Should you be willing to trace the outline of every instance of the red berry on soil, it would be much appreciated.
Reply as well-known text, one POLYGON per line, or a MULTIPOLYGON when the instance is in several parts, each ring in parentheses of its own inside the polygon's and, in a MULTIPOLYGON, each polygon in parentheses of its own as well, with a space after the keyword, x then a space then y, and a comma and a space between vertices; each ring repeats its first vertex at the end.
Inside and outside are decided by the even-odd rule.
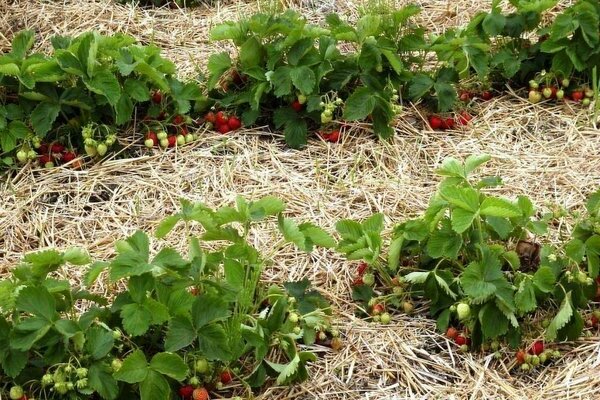
POLYGON ((471 94, 467 91, 462 91, 459 96, 459 99, 463 102, 468 102, 471 98, 471 94))
POLYGON ((41 144, 39 148, 37 150, 39 154, 47 154, 49 149, 49 148, 47 144, 41 144))
POLYGON ((227 370, 224 371, 220 373, 220 379, 223 384, 228 384, 230 381, 231 383, 232 377, 231 372, 227 370))
POLYGON ((333 143, 337 143, 339 141, 340 137, 340 132, 339 130, 335 130, 331 132, 324 137, 325 140, 333 143))
POLYGON ((170 135, 172 136, 168 136, 168 147, 173 147, 175 146, 177 141, 177 137, 174 135, 170 135))
POLYGON ((481 93, 481 98, 486 101, 491 100, 493 98, 493 94, 489 91, 486 90, 481 93))
POLYGON ((73 152, 69 151, 63 154, 62 161, 66 163, 67 163, 75 159, 78 156, 73 152))
POLYGON ((361 262, 358 266, 357 270, 358 274, 358 275, 362 276, 366 271, 368 268, 368 264, 364 262, 361 262))
POLYGON ((215 113, 211 112, 208 112, 205 117, 205 122, 209 122, 214 124, 216 122, 216 118, 215 113))
POLYGON ((434 115, 429 117, 429 124, 431 128, 435 130, 443 128, 444 122, 440 117, 434 115))
POLYGON ((152 101, 157 104, 161 103, 162 99, 162 95, 160 91, 161 90, 156 90, 152 95, 152 101))
POLYGON ((450 129, 454 128, 455 124, 455 123, 454 119, 449 117, 444 120, 442 124, 442 128, 446 129, 450 129))
POLYGON ((159 140, 156 133, 152 131, 149 131, 146 137, 148 138, 146 139, 151 139, 153 142, 155 146, 157 146, 159 142, 159 140))
POLYGON ((596 316, 592 315, 590 319, 591 319, 592 326, 598 326, 599 320, 596 316))
POLYGON ((38 157, 39 162, 41 165, 45 165, 47 163, 52 161, 52 158, 47 154, 43 154, 38 157))
POLYGON ((183 399, 190 399, 194 390, 193 386, 189 385, 187 385, 179 388, 178 393, 183 399))
POLYGON ((184 126, 179 127, 180 134, 184 136, 188 135, 189 132, 188 131, 187 126, 183 125, 184 126))
POLYGON ((577 91, 573 91, 571 94, 572 99, 577 102, 581 101, 582 100, 584 96, 584 92, 579 90, 577 91))
POLYGON ((55 154, 60 153, 62 153, 65 149, 66 148, 62 145, 57 143, 53 144, 52 143, 51 149, 51 153, 55 154))
POLYGON ((227 124, 228 122, 228 118, 222 111, 218 111, 215 118, 216 123, 220 125, 227 124))
POLYGON ((241 123, 239 119, 237 117, 233 116, 229 118, 228 122, 228 126, 233 130, 239 129, 241 127, 241 123))
POLYGON ((533 343, 528 352, 531 354, 536 355, 537 355, 541 354, 544 350, 544 345, 543 341, 539 341, 539 340, 533 343))
POLYGON ((455 337, 455 343, 460 346, 468 344, 468 341, 466 337, 462 335, 459 335, 455 337))
POLYGON ((231 131, 231 130, 230 126, 226 123, 222 124, 218 124, 217 126, 217 130, 222 134, 225 134, 231 131))
POLYGON ((173 119, 173 124, 178 125, 182 124, 184 121, 184 120, 183 116, 179 115, 176 115, 173 119))
POLYGON ((523 364, 525 361, 525 357, 526 355, 524 351, 523 350, 519 350, 516 354, 516 359, 519 364, 523 364))
POLYGON ((296 100, 291 103, 292 110, 293 109, 297 112, 301 111, 303 109, 303 105, 297 100, 296 100))
POLYGON ((191 395, 192 400, 207 400, 209 399, 209 395, 208 391, 204 388, 195 388, 197 389, 193 390, 192 397, 191 395))
POLYGON ((463 125, 467 125, 468 123, 472 118, 472 116, 466 111, 461 111, 457 119, 459 124, 463 125))
POLYGON ((354 279, 352 283, 353 286, 359 286, 364 285, 364 281, 363 281, 362 277, 358 277, 354 279))
POLYGON ((449 327, 446 332, 446 337, 448 337, 450 339, 456 339, 458 335, 458 331, 457 329, 453 327, 449 327))

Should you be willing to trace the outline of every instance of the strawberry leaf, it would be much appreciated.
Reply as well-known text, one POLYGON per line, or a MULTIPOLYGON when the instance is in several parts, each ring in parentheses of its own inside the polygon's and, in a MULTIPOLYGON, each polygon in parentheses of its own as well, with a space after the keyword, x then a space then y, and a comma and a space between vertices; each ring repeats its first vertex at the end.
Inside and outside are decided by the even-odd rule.
POLYGON ((521 209, 510 201, 504 199, 491 197, 486 197, 481 204, 480 211, 481 215, 491 216, 503 218, 511 218, 520 217, 522 214, 521 209))
POLYGON ((554 341, 558 335, 558 331, 567 325, 572 317, 574 313, 571 301, 571 292, 568 292, 563 300, 563 301, 558 312, 554 318, 551 322, 546 330, 546 339, 549 341, 554 341))

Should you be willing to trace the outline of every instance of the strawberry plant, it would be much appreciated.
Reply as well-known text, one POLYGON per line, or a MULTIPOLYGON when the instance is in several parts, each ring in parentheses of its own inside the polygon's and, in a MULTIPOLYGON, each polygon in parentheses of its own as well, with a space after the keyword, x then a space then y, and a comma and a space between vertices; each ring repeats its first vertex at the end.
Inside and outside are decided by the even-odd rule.
POLYGON ((286 205, 276 198, 268 197, 254 202, 238 198, 235 207, 224 207, 214 210, 202 205, 182 201, 181 212, 165 219, 157 229, 156 236, 163 239, 180 220, 184 222, 189 241, 189 252, 184 255, 169 247, 162 247, 154 254, 149 236, 140 230, 116 244, 117 255, 110 260, 91 263, 90 257, 81 249, 70 249, 64 252, 48 250, 26 255, 8 278, 0 281, 0 364, 6 389, 38 398, 79 398, 90 395, 105 399, 125 398, 166 399, 176 390, 185 398, 200 398, 215 390, 225 390, 231 381, 242 381, 246 387, 259 388, 272 379, 279 384, 293 383, 308 378, 307 363, 315 359, 315 355, 301 347, 331 337, 329 321, 331 310, 326 300, 305 280, 267 288, 260 283, 260 277, 267 260, 247 241, 257 225, 263 226, 273 215, 278 215, 278 225, 284 237, 281 243, 292 242, 306 252, 317 246, 332 247, 336 242, 321 229, 309 223, 299 224, 281 215, 286 205), (81 287, 60 278, 56 272, 68 265, 90 265, 81 287), (90 290, 99 279, 116 292, 107 297, 94 293, 90 290), (199 236, 192 235, 192 223, 202 226, 203 233, 199 236))
POLYGON ((412 300, 427 301, 430 315, 437 319, 437 326, 442 332, 450 331, 457 344, 478 347, 500 339, 517 348, 525 337, 541 335, 540 326, 535 324, 537 314, 554 315, 545 328, 545 336, 548 341, 578 338, 584 326, 581 311, 596 294, 600 245, 596 228, 599 193, 594 194, 587 203, 590 217, 579 224, 573 233, 573 240, 565 244, 564 249, 538 243, 537 237, 546 233, 548 216, 540 219, 531 201, 525 195, 512 200, 490 194, 486 189, 501 184, 500 177, 488 177, 475 181, 471 175, 482 164, 489 160, 489 156, 470 156, 463 164, 454 159, 446 159, 436 173, 444 178, 423 217, 396 224, 387 249, 387 257, 382 257, 384 242, 381 234, 383 227, 383 214, 377 214, 362 222, 347 220, 339 221, 336 228, 342 238, 337 249, 350 260, 362 260, 369 266, 360 272, 375 273, 375 279, 359 282, 354 286, 353 298, 362 303, 362 309, 374 315, 373 308, 388 305, 412 311, 412 300), (457 328, 461 329, 469 336, 458 340, 457 328))

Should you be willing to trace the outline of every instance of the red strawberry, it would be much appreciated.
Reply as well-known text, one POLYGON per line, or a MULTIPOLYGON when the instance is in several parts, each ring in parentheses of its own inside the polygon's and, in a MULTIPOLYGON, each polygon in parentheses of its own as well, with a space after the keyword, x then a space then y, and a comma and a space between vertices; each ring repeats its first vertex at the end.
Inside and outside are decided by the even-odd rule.
POLYGON ((165 119, 166 115, 164 111, 161 111, 158 116, 157 119, 157 120, 161 121, 165 119))
POLYGON ((458 336, 458 331, 457 329, 453 327, 449 327, 446 332, 446 337, 448 337, 450 339, 456 339, 458 336))
POLYGON ((187 127, 188 126, 182 125, 184 126, 180 126, 179 129, 181 135, 185 136, 189 133, 187 127))
POLYGON ((592 315, 590 319, 591 319, 591 322, 592 326, 598 326, 599 322, 599 319, 594 315, 592 315))
POLYGON ((205 122, 209 122, 214 124, 216 121, 216 117, 214 113, 212 112, 208 112, 205 117, 205 122))
POLYGON ((582 100, 584 96, 584 92, 580 90, 576 90, 571 93, 572 100, 578 102, 582 100))
POLYGON ((461 91, 459 95, 459 97, 460 101, 464 102, 468 102, 471 98, 471 93, 467 91, 461 91))
POLYGON ((57 143, 53 143, 51 147, 51 153, 55 154, 60 153, 62 153, 65 149, 66 148, 62 145, 57 143))
POLYGON ((239 119, 235 116, 231 116, 228 121, 228 125, 231 130, 235 130, 240 128, 241 127, 241 123, 239 119))
POLYGON ((429 117, 429 124, 431 128, 435 130, 443 128, 444 122, 440 117, 433 115, 429 117))
POLYGON ((232 381, 232 376, 230 371, 226 370, 224 370, 220 375, 220 379, 223 384, 227 384, 232 381))
POLYGON ((38 157, 39 162, 41 165, 45 165, 47 163, 52 161, 52 158, 47 154, 43 154, 38 157))
POLYGON ((62 161, 66 163, 67 163, 75 159, 77 156, 74 152, 70 151, 66 151, 68 152, 65 152, 62 158, 62 161))
POLYGON ((442 128, 445 129, 450 129, 454 128, 455 124, 455 122, 453 118, 452 118, 449 117, 442 121, 442 128))
POLYGON ((324 139, 327 141, 334 143, 336 143, 339 141, 340 137, 340 131, 338 130, 334 130, 328 134, 324 135, 324 139))
POLYGON ((525 362, 525 356, 526 356, 524 351, 523 350, 519 350, 516 354, 517 363, 522 364, 525 362))
POLYGON ((153 142, 155 147, 156 146, 157 146, 159 142, 158 138, 156 133, 152 131, 149 131, 146 136, 147 139, 151 139, 153 142))
POLYGON ((171 135, 167 137, 168 141, 168 147, 173 147, 175 146, 177 141, 177 137, 175 135, 171 135))
POLYGON ((464 111, 461 111, 457 119, 459 124, 463 125, 467 125, 468 123, 472 118, 472 117, 468 112, 463 110, 464 111))
POLYGON ((222 111, 218 111, 220 112, 217 112, 215 120, 217 124, 222 125, 227 124, 228 122, 228 118, 222 111))
POLYGON ((193 386, 189 385, 187 385, 179 388, 178 392, 180 396, 184 399, 190 399, 194 391, 194 390, 193 386))
POLYGON ((536 355, 537 355, 541 354, 544 350, 544 345, 543 341, 538 340, 533 343, 528 352, 531 354, 536 355))
POLYGON ((455 343, 460 346, 469 344, 469 339, 464 336, 461 334, 462 335, 457 335, 454 340, 455 340, 455 343))
POLYGON ((152 101, 157 104, 158 104, 162 102, 162 95, 160 91, 161 90, 156 90, 152 95, 152 101))
POLYGON ((49 150, 49 148, 47 144, 41 144, 39 148, 37 150, 39 154, 47 154, 49 150))
POLYGON ((364 285, 364 281, 363 281, 362 277, 356 277, 352 283, 353 286, 359 286, 364 285))
POLYGON ((486 90, 481 93, 481 98, 485 101, 491 100, 493 97, 493 95, 490 91, 486 90))
POLYGON ((176 115, 173 119, 173 124, 178 125, 182 124, 184 121, 184 120, 183 116, 179 115, 176 115))
POLYGON ((361 276, 365 273, 368 268, 368 264, 364 262, 361 262, 358 266, 357 271, 359 276, 361 276))
POLYGON ((193 390, 192 397, 193 400, 207 400, 209 399, 209 395, 208 391, 204 388, 203 387, 201 388, 195 388, 197 389, 193 390))
POLYGON ((303 105, 297 100, 296 100, 291 103, 292 110, 293 108, 296 112, 300 112, 303 108, 303 105))
POLYGON ((226 123, 224 124, 219 124, 217 125, 217 129, 221 134, 225 134, 231 131, 231 130, 230 126, 226 123))

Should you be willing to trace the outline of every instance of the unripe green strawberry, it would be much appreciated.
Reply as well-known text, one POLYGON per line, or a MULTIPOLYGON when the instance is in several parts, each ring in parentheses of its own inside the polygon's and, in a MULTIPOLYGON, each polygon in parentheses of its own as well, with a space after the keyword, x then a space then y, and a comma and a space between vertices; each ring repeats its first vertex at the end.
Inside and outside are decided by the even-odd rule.
POLYGON ((542 99, 542 95, 539 91, 535 90, 531 90, 529 93, 528 98, 530 102, 534 104, 539 103, 542 99))
POLYGON ((54 382, 52 375, 48 374, 46 374, 42 376, 41 381, 42 386, 47 386, 53 384, 54 382))
POLYGON ((540 364, 540 361, 539 356, 534 355, 534 356, 531 357, 531 362, 532 366, 536 366, 540 364))
POLYGON ((19 150, 16 155, 17 160, 21 163, 23 163, 27 162, 28 158, 28 152, 23 149, 21 150, 19 150))
POLYGON ((500 359, 502 358, 502 354, 498 351, 494 352, 494 358, 496 359, 500 359))
POLYGON ((102 157, 103 156, 107 153, 108 148, 106 144, 102 143, 99 143, 96 148, 97 152, 98 155, 102 157))
POLYGON ((169 146, 169 142, 167 138, 163 138, 165 139, 160 139, 159 143, 162 148, 167 148, 169 146))
POLYGON ((468 352, 469 349, 468 345, 464 344, 459 347, 459 350, 464 353, 468 352))
POLYGON ((153 148, 154 146, 154 142, 153 140, 149 138, 150 139, 146 139, 144 142, 145 147, 149 148, 153 148))
POLYGON ((470 317, 470 307, 468 304, 464 303, 459 303, 456 309, 459 320, 464 320, 470 317))
POLYGON ((499 349, 500 345, 498 341, 493 341, 490 345, 491 350, 493 351, 497 351, 499 349))
POLYGON ((402 303, 402 306, 403 310, 406 314, 410 314, 414 310, 414 306, 412 302, 406 301, 402 303))
POLYGON ((192 142, 196 139, 195 138, 193 134, 189 134, 185 136, 185 142, 188 143, 192 142))
POLYGON ((295 326, 293 330, 294 334, 299 335, 302 333, 302 328, 298 326, 295 326))
POLYGON ((561 85, 562 87, 567 88, 570 84, 570 80, 566 78, 564 78, 563 80, 562 78, 561 85))
POLYGON ((529 83, 529 87, 532 89, 537 89, 539 88, 539 84, 534 80, 530 80, 529 83))
POLYGON ((96 156, 97 154, 97 152, 96 147, 89 145, 86 144, 84 147, 86 154, 92 157, 96 156))
POLYGON ((586 107, 590 105, 591 103, 591 102, 590 98, 584 98, 582 101, 582 106, 586 107))
POLYGON ((77 377, 82 378, 86 378, 88 373, 88 369, 86 368, 78 368, 77 367, 76 372, 77 377))
POLYGON ((548 99, 552 96, 552 89, 548 87, 547 87, 543 89, 542 93, 545 98, 548 99))
POLYGON ((303 105, 304 104, 306 103, 307 99, 307 97, 305 95, 301 94, 300 93, 297 97, 298 102, 303 105))
POLYGON ((35 160, 37 157, 37 153, 33 150, 29 150, 27 154, 28 159, 31 160, 35 160))
POLYGON ((208 372, 209 370, 209 364, 207 360, 203 358, 202 359, 198 359, 195 364, 195 368, 198 373, 204 374, 208 372))
POLYGON ((397 296, 402 296, 404 293, 404 289, 400 286, 395 286, 393 289, 393 293, 397 296))
POLYGON ((558 100, 560 100, 564 99, 564 90, 561 89, 557 91, 556 96, 558 100))
POLYGON ((10 399, 17 400, 21 399, 24 395, 24 392, 21 386, 14 386, 12 387, 11 387, 9 395, 10 399))
POLYGON ((593 98, 594 96, 594 91, 590 88, 586 88, 584 92, 585 97, 589 98, 593 98))
POLYGON ((288 317, 288 320, 292 323, 294 324, 298 322, 299 321, 299 317, 297 313, 291 312, 288 317))
POLYGON ((177 145, 182 146, 186 143, 185 138, 183 135, 178 135, 177 138, 177 145))
POLYGON ((366 273, 363 277, 363 282, 365 285, 370 286, 374 285, 375 281, 375 279, 374 274, 370 273, 366 273))
POLYGON ((156 133, 158 140, 167 139, 168 135, 167 132, 163 131, 160 131, 156 133))
POLYGON ((193 386, 198 386, 200 383, 200 381, 198 377, 196 376, 194 376, 189 379, 189 384, 193 386))
POLYGON ((521 370, 525 372, 530 370, 530 365, 526 363, 525 363, 521 365, 521 370))
POLYGON ((381 314, 380 319, 381 323, 384 324, 389 324, 391 320, 391 317, 389 313, 385 312, 386 313, 381 314))
POLYGON ((122 365, 122 361, 118 359, 113 359, 111 363, 111 367, 113 371, 113 372, 117 372, 121 369, 122 365))
POLYGON ((547 357, 546 353, 542 353, 539 357, 539 362, 543 364, 544 363, 547 361, 547 357))
POLYGON ((51 161, 44 163, 44 167, 48 169, 53 168, 55 166, 53 162, 51 161))

